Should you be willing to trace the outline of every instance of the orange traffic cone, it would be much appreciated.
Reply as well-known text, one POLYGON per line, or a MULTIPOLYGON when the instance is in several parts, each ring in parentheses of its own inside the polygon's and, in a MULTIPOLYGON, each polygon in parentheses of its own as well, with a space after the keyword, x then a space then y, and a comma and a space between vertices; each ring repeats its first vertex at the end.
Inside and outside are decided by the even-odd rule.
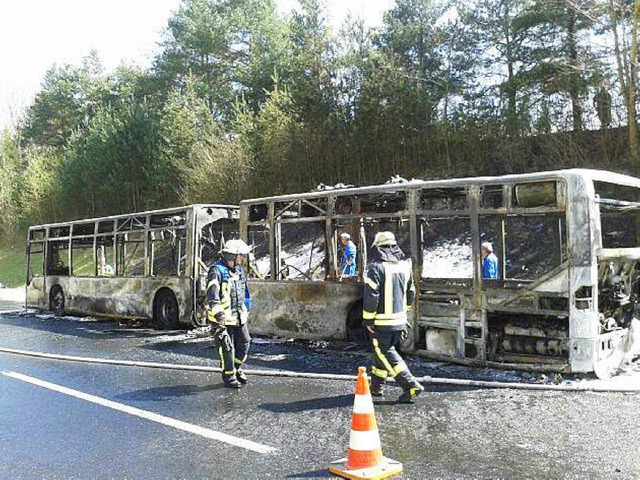
POLYGON ((401 463, 387 458, 382 455, 379 433, 374 413, 374 408, 365 367, 359 367, 352 418, 348 454, 346 459, 341 459, 334 462, 329 466, 329 471, 339 476, 350 479, 381 479, 402 472, 403 468, 401 463))

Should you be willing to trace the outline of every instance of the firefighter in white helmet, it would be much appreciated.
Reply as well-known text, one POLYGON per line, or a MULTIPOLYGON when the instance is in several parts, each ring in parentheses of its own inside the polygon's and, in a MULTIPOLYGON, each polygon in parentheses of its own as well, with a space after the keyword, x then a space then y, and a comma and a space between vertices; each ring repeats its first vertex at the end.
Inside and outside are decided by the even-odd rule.
POLYGON ((415 290, 412 278, 412 259, 407 259, 397 244, 394 233, 387 231, 376 233, 372 246, 369 265, 366 273, 363 303, 363 323, 369 332, 374 353, 371 382, 371 395, 382 396, 384 384, 388 378, 394 378, 403 391, 399 398, 400 402, 411 403, 424 389, 414 377, 397 350, 403 331, 407 325, 408 318, 415 296, 415 290))
POLYGON ((207 283, 208 320, 211 324, 211 331, 216 341, 221 364, 224 385, 230 388, 238 388, 247 383, 247 378, 241 368, 247 357, 251 340, 247 323, 248 315, 251 305, 251 299, 247 283, 246 272, 241 264, 242 256, 250 253, 250 247, 240 239, 234 239, 226 242, 222 250, 218 261, 212 265, 208 272, 207 283))

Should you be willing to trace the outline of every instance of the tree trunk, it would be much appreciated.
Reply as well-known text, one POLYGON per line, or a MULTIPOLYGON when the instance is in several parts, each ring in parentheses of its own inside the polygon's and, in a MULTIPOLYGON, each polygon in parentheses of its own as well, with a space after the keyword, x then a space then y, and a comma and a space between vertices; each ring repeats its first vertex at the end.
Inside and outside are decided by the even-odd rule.
POLYGON ((509 3, 505 1, 505 20, 504 29, 506 48, 506 56, 508 77, 506 90, 508 106, 507 107, 507 135, 512 136, 516 136, 519 130, 518 126, 517 109, 517 89, 515 82, 514 56, 510 24, 511 21, 509 3))
POLYGON ((637 80, 638 46, 638 23, 640 15, 640 0, 634 0, 633 5, 633 25, 631 33, 630 60, 630 72, 628 86, 628 114, 629 142, 630 158, 635 167, 638 162, 639 157, 638 152, 638 137, 637 114, 636 101, 637 103, 637 80))
POLYGON ((637 101, 637 61, 638 45, 637 41, 638 19, 640 15, 640 0, 633 0, 633 10, 631 19, 625 17, 624 6, 622 6, 623 23, 631 21, 630 38, 620 37, 619 32, 620 23, 617 10, 620 5, 613 0, 609 0, 611 23, 614 42, 614 51, 622 95, 624 99, 627 112, 628 124, 629 157, 633 164, 638 163, 638 137, 636 99, 637 101))
POLYGON ((581 131, 583 127, 582 108, 580 101, 580 90, 579 86, 580 76, 580 71, 578 61, 578 56, 575 38, 576 34, 576 14, 574 8, 569 8, 569 21, 567 27, 567 47, 569 55, 569 63, 571 70, 569 73, 570 77, 570 94, 572 105, 572 109, 573 131, 581 131))

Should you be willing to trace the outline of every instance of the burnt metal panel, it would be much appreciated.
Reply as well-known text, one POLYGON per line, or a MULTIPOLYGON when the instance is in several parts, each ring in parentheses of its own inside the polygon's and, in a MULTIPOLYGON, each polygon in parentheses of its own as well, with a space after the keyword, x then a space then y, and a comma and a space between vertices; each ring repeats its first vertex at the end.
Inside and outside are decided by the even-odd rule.
POLYGON ((252 309, 250 315, 250 328, 253 333, 307 339, 328 339, 345 340, 347 332, 347 317, 350 309, 361 300, 363 288, 361 284, 330 282, 274 282, 250 280, 249 285, 252 297, 252 309))
MULTIPOLYGON (((454 278, 422 279, 415 314, 415 345, 418 353, 431 357, 477 365, 514 365, 522 368, 549 369, 560 371, 592 371, 598 331, 598 306, 596 251, 601 248, 598 217, 589 215, 596 210, 593 180, 613 182, 640 189, 640 179, 594 170, 575 169, 504 176, 422 181, 414 180, 401 185, 391 184, 336 190, 329 194, 323 191, 243 201, 241 207, 285 205, 300 201, 319 202, 323 199, 351 199, 350 208, 337 210, 329 204, 326 211, 316 209, 313 220, 326 220, 328 246, 336 243, 334 223, 357 219, 373 224, 389 218, 405 218, 409 221, 410 253, 414 257, 417 279, 421 271, 423 234, 420 222, 463 217, 469 218, 473 272, 467 279, 454 278), (507 232, 508 220, 526 218, 532 215, 558 221, 539 229, 547 240, 545 248, 558 245, 546 265, 531 259, 538 268, 516 278, 506 278, 508 259, 513 267, 513 258, 507 258, 506 236, 517 245, 520 221, 507 232), (496 218, 494 245, 498 246, 502 274, 498 280, 481 279, 479 246, 484 227, 478 221, 482 215, 496 218), (544 326, 560 322, 567 335, 560 340, 540 337, 544 326), (377 203, 402 192, 406 194, 406 208, 377 203), (486 336, 501 334, 502 352, 490 352, 490 343, 497 343, 486 336), (440 303, 433 294, 450 295, 458 299, 449 304, 440 303), (362 197, 370 198, 368 213, 362 213, 362 197), (450 197, 450 191, 467 192, 456 201, 450 197), (425 205, 418 200, 425 190, 431 193, 425 205), (441 352, 424 350, 425 344, 439 348, 441 352)), ((263 299, 268 311, 254 311, 254 327, 258 332, 312 338, 340 338, 339 332, 345 330, 347 302, 356 298, 346 296, 343 284, 333 284, 333 297, 327 294, 328 287, 311 286, 315 300, 300 300, 301 293, 293 283, 265 283, 262 288, 256 284, 255 309, 263 299)), ((257 223, 268 224, 273 232, 277 225, 272 214, 257 223)), ((273 260, 277 260, 280 245, 274 244, 273 260)), ((525 232, 539 232, 535 224, 525 232)), ((296 222, 302 219, 290 218, 282 222, 296 222)), ((336 260, 329 250, 329 264, 336 260)))
MULTIPOLYGON (((189 296, 188 279, 160 277, 58 277, 52 276, 46 278, 46 289, 38 291, 38 302, 43 302, 42 308, 48 308, 49 299, 48 295, 54 285, 58 285, 62 288, 65 298, 65 311, 71 313, 115 316, 152 319, 153 315, 153 302, 157 291, 162 288, 168 288, 175 294, 179 309, 179 318, 182 323, 189 323, 191 319, 192 302, 189 296)), ((32 291, 37 291, 31 286, 32 291)))
POLYGON ((45 285, 45 276, 39 276, 33 278, 26 288, 26 308, 35 308, 44 309, 48 308, 48 297, 45 285))
POLYGON ((591 245, 594 240, 591 236, 591 232, 592 228, 600 229, 595 219, 590 218, 588 205, 595 208, 593 186, 591 182, 585 182, 583 178, 577 177, 571 177, 567 179, 567 188, 574 203, 584 206, 586 208, 575 208, 567 210, 569 229, 568 241, 569 259, 572 265, 577 266, 583 266, 590 265, 592 258, 592 252, 591 245))

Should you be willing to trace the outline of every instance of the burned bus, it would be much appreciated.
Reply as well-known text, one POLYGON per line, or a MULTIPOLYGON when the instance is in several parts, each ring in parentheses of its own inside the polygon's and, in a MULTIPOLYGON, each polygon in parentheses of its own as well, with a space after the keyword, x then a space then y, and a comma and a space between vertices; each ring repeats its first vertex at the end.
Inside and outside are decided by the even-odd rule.
POLYGON ((59 315, 70 313, 110 316, 121 318, 152 319, 157 328, 172 329, 182 324, 201 323, 203 315, 207 268, 216 258, 225 240, 239 237, 239 215, 237 206, 217 205, 190 205, 182 207, 29 227, 27 243, 27 270, 26 307, 54 310, 59 315))
POLYGON ((418 293, 411 322, 413 327, 405 350, 424 357, 463 364, 568 372, 591 372, 619 346, 635 313, 640 260, 640 180, 626 175, 586 169, 575 169, 527 174, 425 181, 411 180, 364 187, 331 188, 300 194, 245 200, 240 203, 241 237, 255 247, 250 280, 253 294, 252 330, 257 333, 312 339, 363 340, 362 295, 368 248, 378 231, 393 230, 402 249, 412 257, 418 293), (339 235, 348 232, 357 247, 357 276, 341 277, 339 235), (498 261, 498 278, 481 278, 481 243, 490 242, 498 261))

